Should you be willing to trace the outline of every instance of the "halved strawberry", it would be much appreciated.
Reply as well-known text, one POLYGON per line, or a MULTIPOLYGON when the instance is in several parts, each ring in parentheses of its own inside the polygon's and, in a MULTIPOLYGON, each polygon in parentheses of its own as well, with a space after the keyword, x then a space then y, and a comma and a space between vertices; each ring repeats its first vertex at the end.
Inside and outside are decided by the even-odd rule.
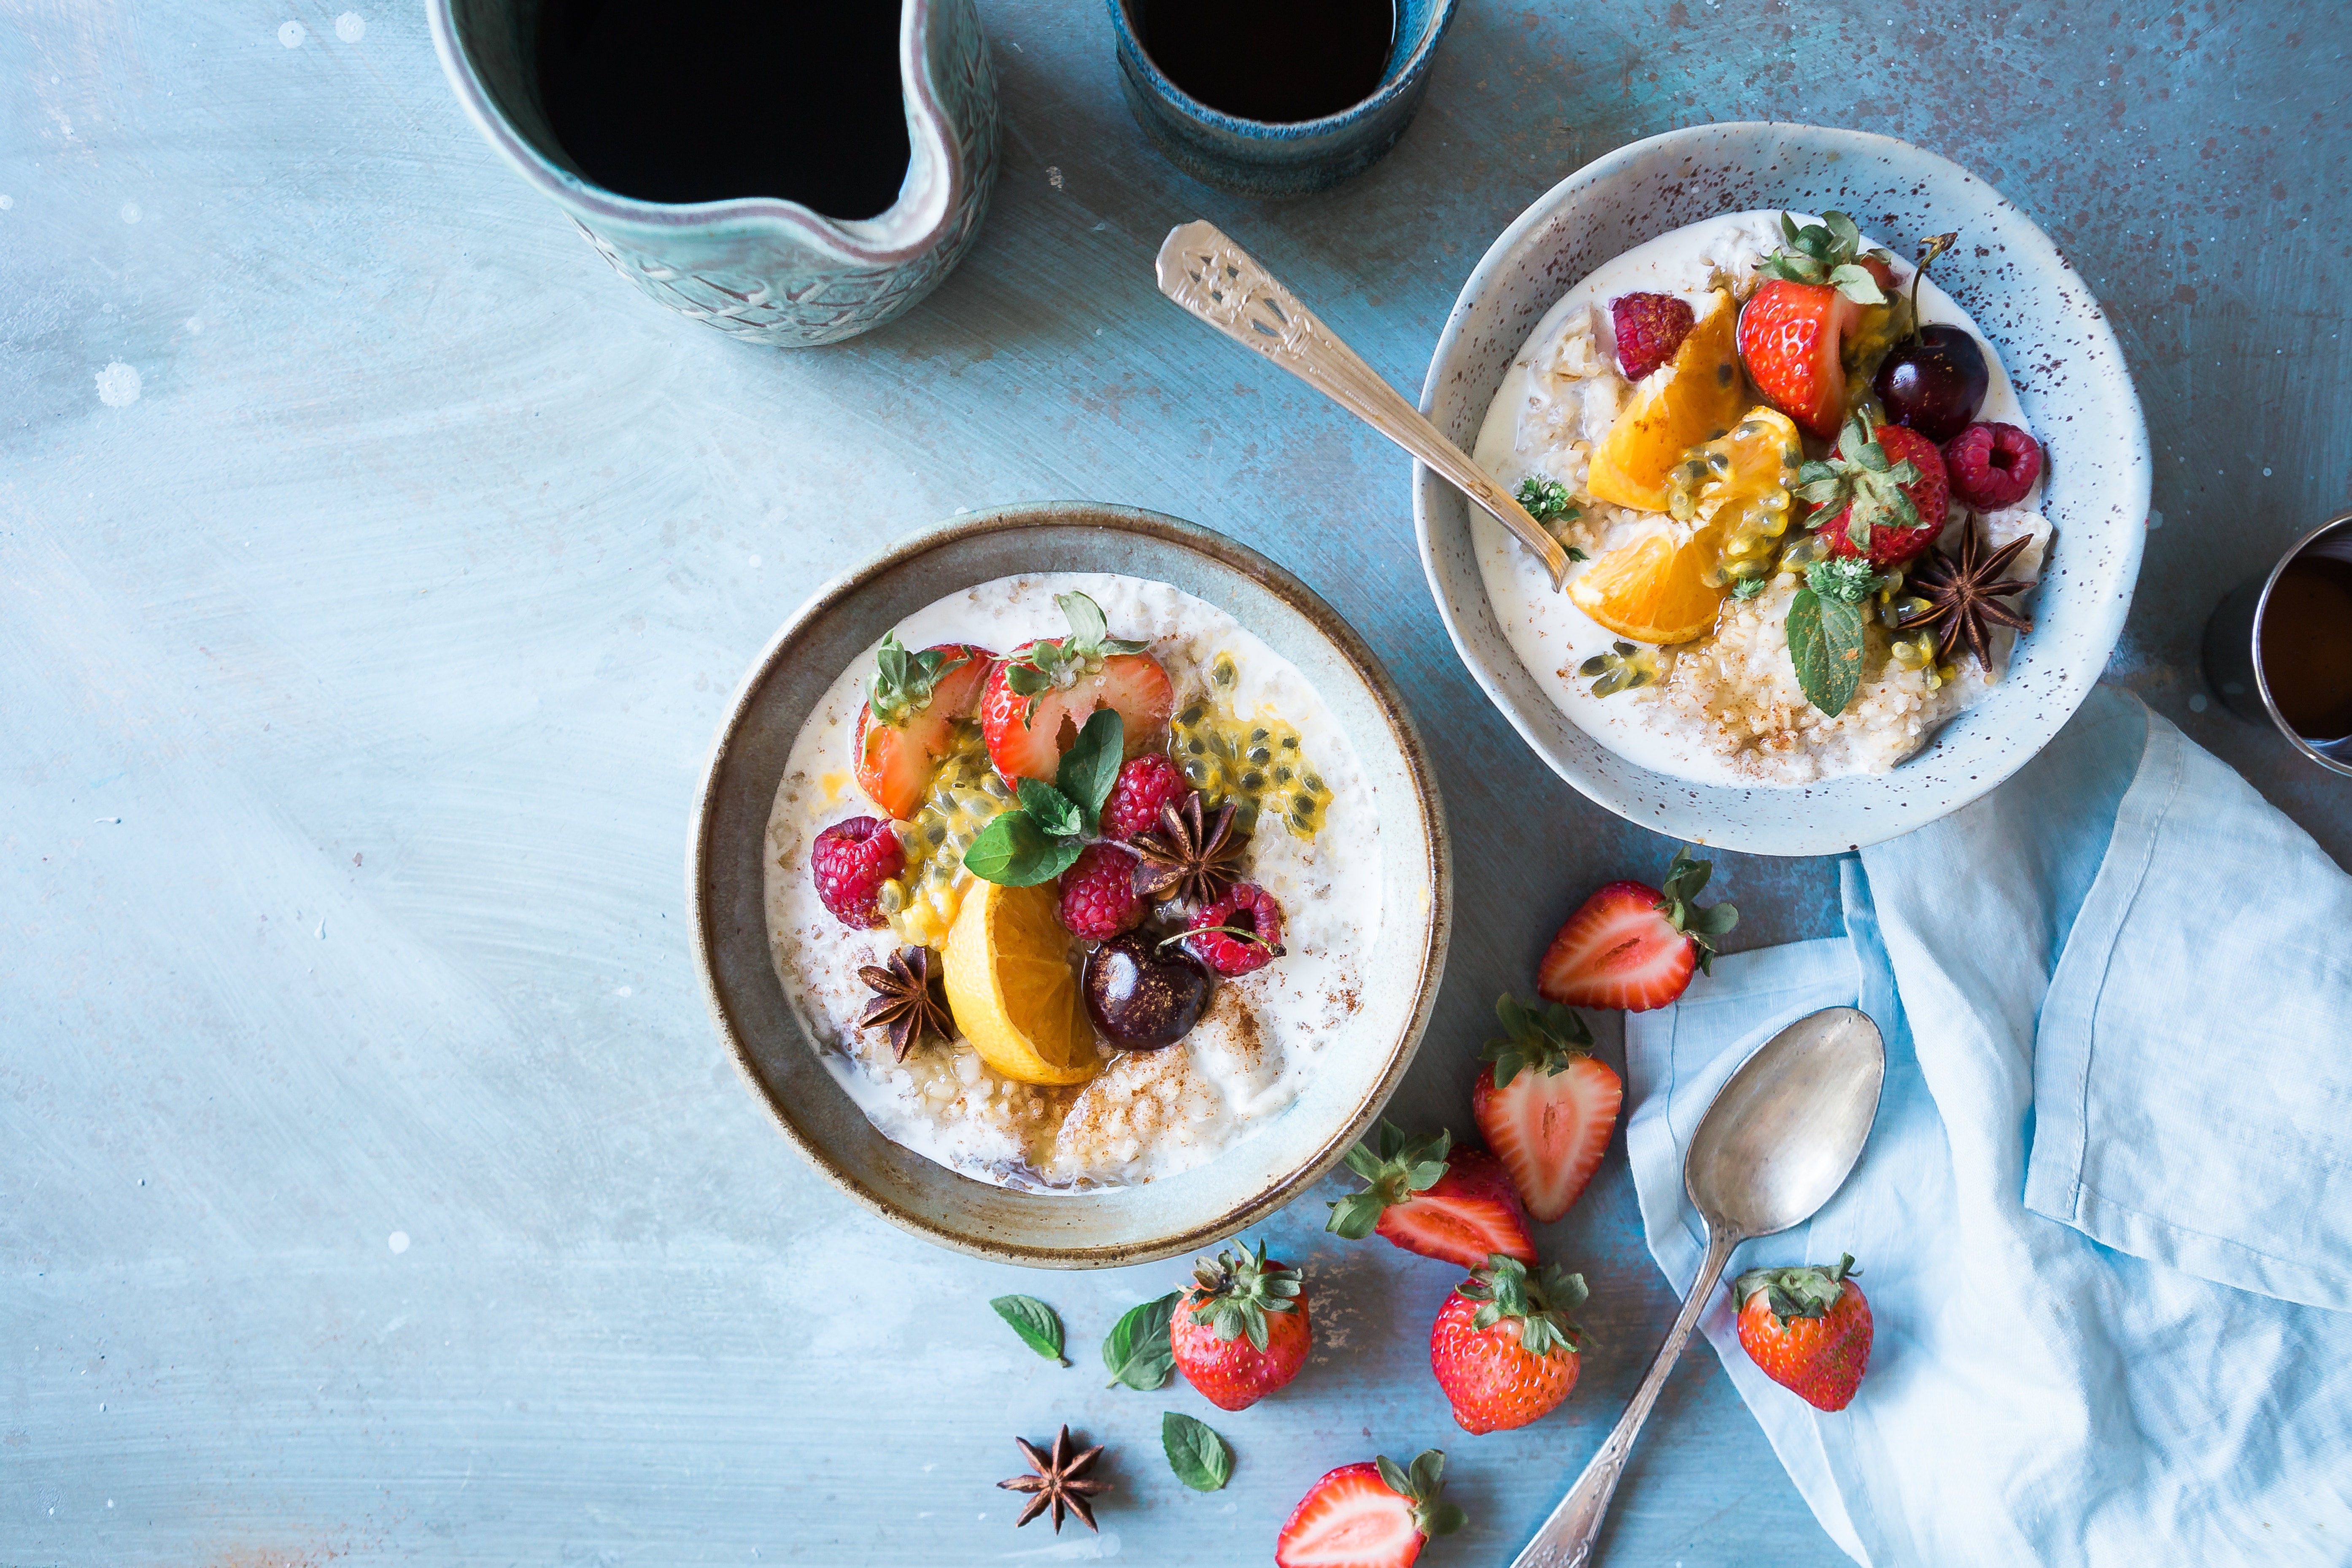
POLYGON ((1408 1470, 1386 1458, 1339 1467, 1316 1482, 1284 1525, 1274 1552, 1277 1568, 1409 1568, 1428 1539, 1455 1531, 1466 1521, 1460 1507, 1443 1500, 1444 1452, 1433 1449, 1417 1456, 1408 1470))
POLYGON ((1539 1012, 1506 994, 1496 1006, 1507 1037, 1487 1042, 1481 1058, 1491 1064, 1474 1082, 1473 1114, 1491 1150, 1508 1172, 1532 1218, 1547 1223, 1561 1218, 1584 1190, 1603 1157, 1622 1104, 1622 1088, 1619 1075, 1590 1054, 1591 1035, 1577 1015, 1559 1004, 1539 1012))
POLYGON ((1804 428, 1824 438, 1835 437, 1845 414, 1847 376, 1843 357, 1844 337, 1859 322, 1864 307, 1885 305, 1894 273, 1886 252, 1863 250, 1858 227, 1846 214, 1827 212, 1822 223, 1799 227, 1785 213, 1780 220, 1785 242, 1759 268, 1763 280, 1742 309, 1737 328, 1738 349, 1749 378, 1764 396, 1804 428))
POLYGON ((1711 875, 1711 862, 1692 859, 1685 847, 1676 850, 1664 892, 1633 881, 1615 881, 1591 896, 1558 931, 1540 965, 1537 989, 1545 999, 1570 1005, 1644 1011, 1669 1005, 1685 990, 1694 968, 1710 971, 1716 939, 1735 927, 1737 908, 1725 902, 1699 910, 1692 903, 1711 875))
POLYGON ((1149 643, 1108 637, 1104 614, 1086 595, 1074 593, 1055 596, 1072 628, 1069 637, 1037 640, 1019 647, 991 673, 979 707, 983 737, 992 765, 1008 782, 1024 776, 1053 782, 1062 755, 1091 714, 1107 706, 1119 711, 1123 721, 1125 754, 1130 758, 1154 748, 1173 708, 1174 691, 1165 669, 1145 651, 1149 643))
POLYGON ((1533 1265, 1537 1257, 1527 1229, 1526 1212, 1507 1170, 1491 1153, 1474 1145, 1454 1150, 1450 1130, 1408 1143, 1401 1131, 1383 1119, 1377 1134, 1378 1151, 1360 1143, 1346 1157, 1347 1165, 1370 1185, 1332 1205, 1326 1229, 1351 1240, 1375 1233, 1404 1249, 1467 1268, 1476 1268, 1496 1252, 1533 1265))
POLYGON ((888 633, 877 657, 877 671, 857 721, 854 742, 856 777, 867 797, 895 818, 914 817, 929 786, 938 761, 952 748, 955 723, 972 715, 995 658, 993 652, 970 645, 942 644, 910 654, 888 633))

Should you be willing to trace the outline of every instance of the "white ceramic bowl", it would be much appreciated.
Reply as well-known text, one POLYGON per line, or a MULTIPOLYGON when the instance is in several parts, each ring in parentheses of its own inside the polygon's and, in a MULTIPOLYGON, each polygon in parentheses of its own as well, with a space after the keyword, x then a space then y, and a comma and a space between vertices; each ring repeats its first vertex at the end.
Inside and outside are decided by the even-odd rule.
POLYGON ((1297 578, 1256 552, 1200 525, 1133 508, 1046 501, 967 514, 905 540, 814 595, 760 655, 732 700, 706 771, 689 839, 688 902, 699 970, 712 1016, 751 1089, 822 1176, 863 1207, 931 1241, 982 1257, 1034 1267, 1100 1268, 1147 1262, 1206 1247, 1265 1219, 1310 1186, 1364 1134, 1401 1080, 1425 1028, 1444 965, 1450 924, 1451 858, 1443 810, 1423 746, 1387 672, 1355 631, 1297 578), (1201 1167, 1140 1185, 1080 1194, 1022 1193, 972 1180, 885 1139, 826 1068, 805 1019, 783 993, 772 955, 763 898, 769 809, 804 720, 843 668, 907 615, 952 592, 1016 573, 1116 571, 1170 584, 1229 613, 1307 676, 1350 739, 1378 811, 1382 926, 1368 961, 1359 1012, 1294 1104, 1201 1167))
POLYGON ((1472 675, 1537 752, 1570 784, 1603 806, 1666 836, 1757 854, 1824 854, 1884 840, 1931 822, 1990 791, 2035 754, 2071 716, 2102 672, 2125 621, 2142 555, 2151 470, 2144 418, 2117 343, 2092 291, 2038 227, 1989 184, 1952 163, 1893 138, 1843 130, 1752 122, 1690 127, 1633 143, 1581 168, 1531 205, 1490 247, 1465 285, 1434 352, 1421 405, 1438 428, 1468 451, 1507 367, 1541 316, 1575 283, 1629 247, 1709 216, 1756 209, 1842 210, 1908 258, 1927 234, 1958 229, 1961 242, 1934 273, 1997 348, 2047 458, 2042 505, 2056 531, 2042 585, 2030 602, 2037 629, 2019 643, 2005 680, 1893 772, 1780 788, 1697 784, 1629 763, 1585 734, 1550 700, 1514 652, 1486 597, 1464 497, 1424 468, 1414 470, 1414 513, 1423 562, 1444 622, 1472 675))

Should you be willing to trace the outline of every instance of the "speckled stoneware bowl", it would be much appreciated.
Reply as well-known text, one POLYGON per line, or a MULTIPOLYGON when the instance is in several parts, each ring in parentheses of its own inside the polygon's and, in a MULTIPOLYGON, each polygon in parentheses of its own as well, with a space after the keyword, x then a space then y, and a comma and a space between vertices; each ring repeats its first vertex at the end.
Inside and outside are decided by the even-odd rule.
POLYGON ((2102 672, 2126 616, 2141 558, 2150 489, 2150 460, 2143 416, 2116 341, 2091 289, 2036 226, 1990 185, 1948 161, 1887 136, 1793 124, 1733 123, 1687 128, 1633 143, 1583 167, 1537 201, 1496 241, 1465 283, 1436 347, 1421 403, 1435 426, 1469 450, 1507 367, 1542 315, 1572 285, 1628 247, 1709 216, 1752 209, 1844 210, 1907 259, 1927 234, 1958 229, 1961 241, 1934 274, 1996 346, 2048 460, 2042 506, 2056 531, 2042 586, 2029 601, 2037 629, 2019 643, 2006 680, 1893 772, 1782 789, 1694 784, 1629 763, 1583 733, 1551 702, 1513 651, 1486 595, 1464 497, 1423 468, 1414 470, 1415 530, 1441 616, 1473 676, 1532 747, 1569 783, 1605 807, 1666 836, 1754 853, 1824 854, 1887 839, 1930 822, 1989 792, 2036 753, 2071 716, 2102 672))
POLYGON ((1450 925, 1451 858, 1443 811, 1423 749, 1392 681, 1360 637, 1298 579, 1254 551, 1206 528, 1154 512, 1089 503, 1048 501, 968 514, 917 535, 815 593, 759 657, 731 702, 705 773, 690 833, 688 893, 699 970, 713 1018, 747 1081, 793 1142, 827 1180, 866 1208, 926 1238, 966 1253, 1034 1267, 1097 1268, 1147 1262, 1207 1247, 1264 1218, 1307 1190, 1367 1130, 1401 1079, 1423 1032, 1444 965, 1450 925), (1352 741, 1380 813, 1383 926, 1367 965, 1361 1009, 1345 1051, 1327 1051, 1302 1098, 1256 1132, 1198 1169, 1135 1187, 1077 1194, 1017 1193, 967 1178, 884 1139, 835 1079, 775 973, 763 908, 764 826, 803 721, 840 672, 904 616, 947 595, 998 577, 1046 571, 1112 571, 1168 583, 1229 613, 1305 674, 1352 741))
MULTIPOLYGON (((973 0, 901 0, 900 70, 909 142, 909 164, 895 204, 871 219, 835 220, 796 202, 750 192, 735 199, 687 204, 655 203, 620 195, 587 178, 558 140, 541 102, 533 61, 542 6, 538 0, 427 0, 427 18, 439 58, 464 110, 497 152, 566 213, 614 269, 652 299, 694 320, 746 341, 793 348, 836 342, 882 325, 918 303, 952 270, 976 237, 996 172, 998 120, 993 71, 973 0)), ((760 36, 707 39, 711 50, 789 47, 763 31, 760 36)))
MULTIPOLYGON (((1211 108, 1180 89, 1153 62, 1140 42, 1144 31, 1139 0, 1108 0, 1123 93, 1139 125, 1164 155, 1195 179, 1253 197, 1296 196, 1329 188, 1369 168, 1388 152, 1408 126, 1426 92, 1432 62, 1459 0, 1398 0, 1395 37, 1381 83, 1370 96, 1337 113, 1307 121, 1283 123, 1252 121, 1211 108)), ((1236 50, 1255 47, 1245 34, 1231 40, 1236 50)))

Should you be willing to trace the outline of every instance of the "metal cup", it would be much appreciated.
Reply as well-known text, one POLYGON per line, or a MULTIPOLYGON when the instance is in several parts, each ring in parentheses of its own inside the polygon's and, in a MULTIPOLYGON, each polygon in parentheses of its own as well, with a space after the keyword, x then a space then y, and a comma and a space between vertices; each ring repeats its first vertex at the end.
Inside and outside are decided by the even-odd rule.
POLYGON ((2207 624, 2203 647, 2203 669, 2210 687, 2231 711, 2252 722, 2272 722, 2297 751, 2336 773, 2352 777, 2352 736, 2312 737, 2298 733, 2279 712, 2263 671, 2263 626, 2272 592, 2287 567, 2305 556, 2322 555, 2352 561, 2352 511, 2335 516, 2295 543, 2265 576, 2244 582, 2223 599, 2207 624))

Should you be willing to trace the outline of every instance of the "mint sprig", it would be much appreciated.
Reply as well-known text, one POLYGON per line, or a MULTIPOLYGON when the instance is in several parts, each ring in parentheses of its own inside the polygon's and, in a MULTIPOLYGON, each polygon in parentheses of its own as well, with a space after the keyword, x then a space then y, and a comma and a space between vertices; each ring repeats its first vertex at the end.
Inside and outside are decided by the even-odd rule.
POLYGON ((1573 521, 1580 516, 1580 510, 1572 505, 1568 489, 1560 481, 1547 477, 1532 475, 1521 481, 1514 497, 1538 523, 1573 521))
POLYGON ((1863 668, 1864 618, 1858 605, 1881 581, 1865 561, 1828 559, 1808 564, 1806 585, 1796 592, 1784 624, 1791 659, 1801 689, 1815 708, 1832 718, 1843 711, 1857 689, 1863 668))
POLYGON ((1055 784, 1025 777, 1017 780, 1018 805, 992 818, 965 853, 963 864, 975 877, 1004 886, 1028 887, 1056 878, 1077 859, 1087 838, 1098 831, 1101 812, 1123 760, 1123 718, 1115 709, 1104 708, 1090 717, 1059 763, 1055 784))

